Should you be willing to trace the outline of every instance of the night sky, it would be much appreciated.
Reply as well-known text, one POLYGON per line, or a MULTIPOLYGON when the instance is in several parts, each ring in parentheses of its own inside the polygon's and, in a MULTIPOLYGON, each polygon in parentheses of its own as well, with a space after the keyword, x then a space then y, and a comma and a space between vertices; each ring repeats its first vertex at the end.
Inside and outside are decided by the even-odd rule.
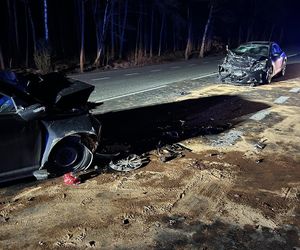
POLYGON ((40 47, 49 49, 52 63, 78 61, 81 49, 84 49, 86 63, 91 63, 95 60, 97 53, 97 48, 102 47, 100 66, 119 59, 130 60, 141 52, 143 57, 162 56, 167 54, 186 50, 188 38, 191 42, 191 54, 200 48, 211 7, 213 6, 210 24, 207 31, 206 47, 205 54, 213 53, 228 44, 230 48, 250 40, 274 40, 283 46, 297 45, 300 41, 300 10, 298 1, 286 0, 217 0, 213 1, 201 0, 182 1, 178 0, 141 0, 137 1, 129 0, 85 0, 82 6, 82 0, 48 0, 48 19, 49 41, 45 41, 44 14, 44 0, 0 0, 0 23, 1 31, 0 44, 5 67, 34 67, 34 54, 40 47), (84 26, 84 45, 81 38, 84 26), (108 2, 108 6, 105 19, 105 9, 108 2), (124 26, 123 38, 121 32, 124 26), (128 10, 125 15, 126 5, 128 10), (81 18, 83 12, 85 18, 81 18), (102 27, 105 20, 105 28, 102 27))

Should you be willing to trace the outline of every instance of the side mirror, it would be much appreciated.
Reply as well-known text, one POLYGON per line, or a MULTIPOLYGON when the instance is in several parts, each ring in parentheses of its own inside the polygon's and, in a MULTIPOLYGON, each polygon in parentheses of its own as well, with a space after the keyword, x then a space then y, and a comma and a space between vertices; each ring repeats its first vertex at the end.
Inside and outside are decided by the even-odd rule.
POLYGON ((23 120, 28 121, 29 121, 42 117, 45 112, 46 112, 46 108, 40 104, 34 104, 24 109, 20 110, 17 112, 18 114, 23 120))

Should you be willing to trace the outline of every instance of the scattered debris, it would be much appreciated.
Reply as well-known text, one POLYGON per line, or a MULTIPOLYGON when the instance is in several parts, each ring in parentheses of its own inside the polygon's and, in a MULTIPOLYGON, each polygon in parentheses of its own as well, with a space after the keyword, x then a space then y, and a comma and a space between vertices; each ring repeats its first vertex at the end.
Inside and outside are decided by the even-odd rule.
POLYGON ((81 201, 81 205, 85 206, 86 205, 94 201, 93 200, 91 197, 88 197, 86 198, 85 199, 81 201))
POLYGON ((127 158, 119 160, 120 161, 115 162, 111 161, 109 164, 109 167, 114 170, 117 171, 122 171, 127 172, 135 170, 141 167, 145 164, 149 162, 149 158, 144 155, 141 156, 141 157, 135 154, 131 154, 133 155, 129 155, 127 158))
POLYGON ((64 174, 64 184, 69 185, 77 185, 81 183, 80 179, 77 177, 72 174, 74 173, 69 172, 71 173, 68 173, 64 174))
POLYGON ((254 145, 255 148, 261 150, 262 150, 268 145, 264 143, 268 140, 267 139, 263 139, 265 140, 259 142, 254 145))
POLYGON ((159 158, 162 162, 166 162, 171 160, 175 158, 182 157, 184 156, 183 152, 189 150, 187 151, 192 151, 178 143, 176 144, 161 146, 159 145, 157 148, 157 154, 159 158))
POLYGON ((96 246, 96 242, 92 240, 93 241, 89 241, 89 243, 88 243, 90 247, 95 247, 96 246))
POLYGON ((285 199, 287 199, 290 193, 292 188, 290 187, 288 187, 286 192, 284 196, 285 199))
POLYGON ((44 180, 48 179, 49 175, 49 172, 45 169, 40 169, 42 170, 37 170, 33 172, 34 177, 38 180, 44 180))
POLYGON ((26 200, 30 201, 34 201, 35 197, 31 197, 26 200))
POLYGON ((259 164, 263 162, 265 160, 263 159, 258 159, 257 161, 256 159, 256 164, 259 164))
POLYGON ((157 227, 160 227, 162 225, 157 221, 153 224, 157 227))
POLYGON ((0 223, 1 221, 4 222, 8 222, 10 218, 6 216, 0 215, 0 223))
POLYGON ((224 147, 234 145, 236 141, 240 139, 243 134, 243 132, 236 130, 232 130, 222 136, 218 139, 213 141, 211 144, 211 146, 216 147, 224 147))
POLYGON ((196 169, 202 170, 206 168, 205 164, 198 160, 195 160, 189 164, 189 167, 192 167, 196 169))
POLYGON ((111 160, 121 155, 120 154, 120 153, 111 154, 107 153, 97 153, 99 152, 95 153, 95 156, 98 158, 103 159, 107 159, 111 160))
POLYGON ((266 144, 258 143, 254 146, 258 149, 262 149, 261 150, 265 148, 266 146, 266 144))
POLYGON ((129 224, 129 219, 124 219, 123 222, 124 226, 125 225, 129 224))

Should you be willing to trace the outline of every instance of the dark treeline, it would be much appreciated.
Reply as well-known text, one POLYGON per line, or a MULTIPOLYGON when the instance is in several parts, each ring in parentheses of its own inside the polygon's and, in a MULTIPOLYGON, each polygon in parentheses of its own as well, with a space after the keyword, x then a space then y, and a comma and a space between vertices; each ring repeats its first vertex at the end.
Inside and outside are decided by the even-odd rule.
POLYGON ((191 0, 185 1, 173 0, 13 0, 0 0, 0 25, 1 29, 0 50, 0 68, 33 67, 46 71, 55 63, 77 61, 83 71, 85 65, 93 65, 99 67, 105 66, 116 60, 125 60, 138 65, 153 59, 172 54, 185 57, 187 59, 193 56, 204 57, 208 52, 221 50, 227 44, 231 47, 243 42, 251 40, 275 40, 282 43, 294 42, 296 38, 293 29, 297 27, 298 20, 297 13, 292 11, 297 7, 287 1, 279 0, 191 0))

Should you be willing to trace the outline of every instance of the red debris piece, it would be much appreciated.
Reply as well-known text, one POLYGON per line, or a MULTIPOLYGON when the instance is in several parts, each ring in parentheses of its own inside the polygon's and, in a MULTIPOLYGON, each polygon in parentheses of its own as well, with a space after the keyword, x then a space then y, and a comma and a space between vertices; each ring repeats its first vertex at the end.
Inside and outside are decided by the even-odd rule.
POLYGON ((77 185, 81 183, 79 178, 75 176, 70 172, 65 174, 64 175, 64 184, 69 185, 77 185))

